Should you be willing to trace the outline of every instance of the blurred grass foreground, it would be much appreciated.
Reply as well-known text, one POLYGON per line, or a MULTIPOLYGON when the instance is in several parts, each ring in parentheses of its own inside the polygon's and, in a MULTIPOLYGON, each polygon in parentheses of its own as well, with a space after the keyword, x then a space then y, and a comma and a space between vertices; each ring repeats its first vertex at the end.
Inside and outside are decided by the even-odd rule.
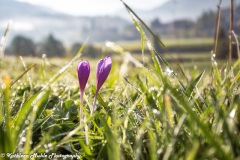
MULTIPOLYGON (((96 110, 92 116, 90 112, 96 90, 96 80, 95 73, 96 59, 89 59, 91 74, 85 90, 84 103, 80 105, 79 88, 76 67, 86 44, 83 44, 73 59, 48 59, 45 55, 41 58, 17 58, 1 56, 0 63, 1 74, 0 91, 0 159, 104 159, 114 160, 127 159, 164 159, 184 159, 188 160, 197 159, 240 159, 240 86, 240 71, 240 59, 219 62, 214 51, 208 55, 208 64, 199 68, 197 64, 187 67, 177 62, 169 63, 172 57, 165 57, 156 50, 146 33, 150 34, 163 48, 164 44, 129 6, 123 2, 130 15, 135 26, 139 32, 141 38, 140 40, 141 56, 136 57, 117 44, 109 41, 106 46, 112 50, 112 67, 109 77, 97 96, 96 110), (79 121, 80 106, 85 116, 83 123, 79 121)), ((0 46, 2 52, 4 44, 0 46)))

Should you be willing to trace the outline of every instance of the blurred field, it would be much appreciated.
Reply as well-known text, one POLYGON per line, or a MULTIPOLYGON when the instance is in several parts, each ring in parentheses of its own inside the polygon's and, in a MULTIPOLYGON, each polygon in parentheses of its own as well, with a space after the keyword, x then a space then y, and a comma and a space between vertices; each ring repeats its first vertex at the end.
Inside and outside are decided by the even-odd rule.
MULTIPOLYGON (((172 47, 176 48, 181 47, 187 47, 185 46, 193 47, 193 48, 198 46, 205 47, 203 46, 208 46, 213 44, 213 39, 211 38, 185 38, 183 39, 161 39, 161 40, 166 47, 167 49, 172 47)), ((116 43, 127 51, 134 52, 140 52, 141 50, 141 42, 140 40, 138 41, 120 41, 116 42, 116 43)), ((101 47, 104 46, 104 43, 96 43, 95 46, 99 48, 103 48, 101 47)), ((148 51, 147 48, 146 51, 148 51)))
MULTIPOLYGON (((65 65, 70 61, 71 57, 61 58, 47 58, 29 57, 25 57, 21 58, 17 56, 5 56, 1 61, 0 65, 1 69, 0 77, 1 76, 5 74, 9 75, 15 78, 22 72, 25 70, 23 63, 25 63, 27 67, 28 67, 33 64, 37 64, 36 65, 30 72, 34 72, 34 74, 38 74, 41 78, 42 74, 41 71, 42 69, 46 69, 49 71, 44 73, 46 77, 50 75, 51 75, 58 70, 64 65, 65 65)), ((173 54, 169 53, 163 55, 168 61, 174 65, 174 63, 183 64, 187 66, 191 66, 191 64, 198 64, 202 66, 209 67, 210 64, 211 66, 211 57, 210 53, 192 53, 194 54, 189 53, 173 54)), ((144 58, 142 57, 141 53, 137 54, 138 53, 133 53, 132 56, 141 62, 144 59, 145 63, 152 63, 151 57, 149 52, 148 52, 144 54, 144 58)), ((111 56, 113 57, 114 63, 118 64, 119 65, 123 62, 124 58, 124 56, 120 54, 113 51, 111 51, 111 56)), ((86 57, 83 56, 82 59, 87 59, 93 67, 97 62, 97 59, 86 57)), ((73 67, 73 71, 75 67, 76 69, 76 63, 73 67)), ((95 68, 96 67, 91 68, 94 70, 95 68)))
MULTIPOLYGON (((179 46, 190 46, 201 45, 199 46, 207 45, 211 45, 213 43, 213 39, 211 38, 190 38, 178 39, 174 38, 176 39, 161 39, 161 40, 164 44, 166 47, 179 46)), ((122 42, 121 41, 116 43, 121 46, 127 50, 131 51, 135 50, 139 50, 139 46, 141 46, 141 42, 139 41, 122 42)))

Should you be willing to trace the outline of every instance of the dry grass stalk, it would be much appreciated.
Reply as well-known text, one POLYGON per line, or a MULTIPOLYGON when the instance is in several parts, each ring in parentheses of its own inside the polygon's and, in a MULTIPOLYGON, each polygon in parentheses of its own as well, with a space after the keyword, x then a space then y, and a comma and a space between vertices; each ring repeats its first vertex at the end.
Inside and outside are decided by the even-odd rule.
POLYGON ((229 62, 231 65, 232 59, 232 38, 233 24, 233 0, 230 0, 230 20, 229 35, 229 62))
POLYGON ((217 51, 218 42, 218 40, 220 25, 221 11, 221 6, 222 0, 219 0, 219 3, 217 7, 218 8, 215 24, 215 28, 214 37, 213 52, 215 55, 217 51))

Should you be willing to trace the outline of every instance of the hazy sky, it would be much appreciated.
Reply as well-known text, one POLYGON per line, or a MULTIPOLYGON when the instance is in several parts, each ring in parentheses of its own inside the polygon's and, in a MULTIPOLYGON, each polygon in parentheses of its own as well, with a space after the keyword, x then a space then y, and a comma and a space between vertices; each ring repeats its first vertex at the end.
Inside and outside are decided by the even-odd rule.
MULTIPOLYGON (((27 2, 32 4, 36 4, 51 8, 55 10, 74 15, 104 15, 113 13, 119 10, 119 9, 123 8, 123 6, 120 0, 17 0, 20 1, 27 2)), ((145 9, 145 10, 153 8, 156 6, 160 5, 169 0, 125 0, 126 3, 131 7, 135 9, 145 9)))

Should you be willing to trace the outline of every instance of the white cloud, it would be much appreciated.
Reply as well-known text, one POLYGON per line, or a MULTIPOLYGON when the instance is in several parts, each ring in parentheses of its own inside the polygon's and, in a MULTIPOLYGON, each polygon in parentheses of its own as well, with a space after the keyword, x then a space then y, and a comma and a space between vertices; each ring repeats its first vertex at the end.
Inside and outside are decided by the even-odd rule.
POLYGON ((20 21, 22 22, 18 21, 20 22, 16 21, 13 21, 11 28, 14 30, 19 31, 29 31, 34 29, 34 27, 32 23, 28 22, 20 21))
MULTIPOLYGON (((110 14, 115 12, 121 8, 123 8, 123 5, 120 0, 17 0, 19 1, 28 2, 28 3, 40 5, 54 9, 54 10, 70 14, 77 15, 103 15, 110 14)), ((170 0, 152 0, 144 1, 140 2, 140 0, 125 0, 126 3, 131 7, 137 9, 144 9, 146 10, 152 8, 165 2, 170 0)))

